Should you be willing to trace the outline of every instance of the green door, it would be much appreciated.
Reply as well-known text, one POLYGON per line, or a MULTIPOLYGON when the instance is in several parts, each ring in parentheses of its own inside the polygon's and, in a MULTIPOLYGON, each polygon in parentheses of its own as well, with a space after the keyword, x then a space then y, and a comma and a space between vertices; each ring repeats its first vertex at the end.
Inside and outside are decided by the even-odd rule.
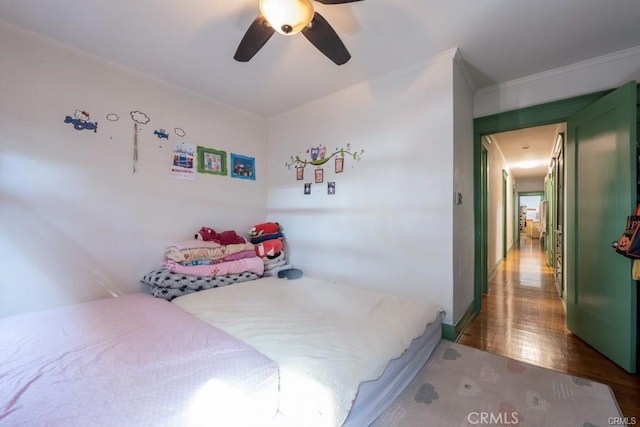
POLYGON ((636 83, 631 82, 600 99, 571 116, 567 123, 566 169, 567 173, 567 249, 566 256, 567 278, 567 326, 571 331, 629 372, 636 372, 637 313, 637 284, 631 277, 631 261, 614 252, 610 243, 618 238, 625 226, 627 216, 636 209, 636 83))

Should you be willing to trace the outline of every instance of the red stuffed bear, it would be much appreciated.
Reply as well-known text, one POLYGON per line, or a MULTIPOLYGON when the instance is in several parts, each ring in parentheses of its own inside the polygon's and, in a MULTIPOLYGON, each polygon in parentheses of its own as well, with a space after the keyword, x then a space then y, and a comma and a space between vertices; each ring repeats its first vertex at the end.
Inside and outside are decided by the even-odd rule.
POLYGON ((246 243, 246 239, 235 232, 231 230, 218 233, 213 229, 208 227, 202 227, 194 236, 195 240, 213 241, 222 245, 236 244, 241 243, 246 243))
POLYGON ((216 240, 217 234, 214 229, 207 227, 203 227, 193 236, 197 240, 210 241, 214 241, 216 240))

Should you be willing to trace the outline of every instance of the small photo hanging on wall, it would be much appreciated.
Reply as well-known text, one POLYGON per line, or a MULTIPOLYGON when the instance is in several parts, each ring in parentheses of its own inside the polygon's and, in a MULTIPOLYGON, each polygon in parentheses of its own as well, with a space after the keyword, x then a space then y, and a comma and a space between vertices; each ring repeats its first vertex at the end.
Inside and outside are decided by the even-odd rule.
POLYGON ((316 169, 315 172, 315 183, 322 183, 323 181, 323 169, 316 169))
POLYGON ((194 160, 196 153, 196 145, 184 142, 176 142, 173 143, 173 157, 171 167, 171 175, 173 178, 195 180, 195 176, 196 174, 194 164, 194 160))
POLYGON ((335 160, 335 173, 343 173, 344 159, 343 157, 336 157, 335 160))
POLYGON ((297 167, 296 174, 296 176, 297 180, 303 180, 304 178, 304 167, 297 167))
POLYGON ((230 156, 231 170, 230 177, 236 178, 252 180, 256 180, 255 158, 237 154, 231 152, 230 156))
POLYGON ((305 183, 304 186, 304 194, 306 195, 310 195, 311 193, 311 183, 305 183))
POLYGON ((334 195, 335 193, 335 182, 328 182, 327 185, 327 194, 330 195, 334 195))
POLYGON ((200 146, 198 146, 197 149, 198 173, 206 173, 220 175, 227 175, 227 165, 226 152, 221 150, 217 150, 200 146))

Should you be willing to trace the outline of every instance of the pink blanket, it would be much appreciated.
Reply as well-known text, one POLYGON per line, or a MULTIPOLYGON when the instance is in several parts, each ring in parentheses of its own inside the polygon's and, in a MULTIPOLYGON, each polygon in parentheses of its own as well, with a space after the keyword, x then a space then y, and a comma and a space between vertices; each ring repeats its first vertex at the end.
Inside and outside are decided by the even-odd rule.
POLYGON ((91 302, 50 311, 0 319, 0 426, 96 426, 265 425, 278 409, 278 376, 277 365, 248 345, 217 328, 199 320, 171 303, 145 294, 137 294, 91 302))
POLYGON ((248 272, 252 272, 261 276, 264 272, 264 264, 262 258, 253 255, 253 257, 207 265, 185 266, 168 259, 164 261, 163 266, 168 269, 173 273, 177 273, 194 276, 220 276, 248 272))

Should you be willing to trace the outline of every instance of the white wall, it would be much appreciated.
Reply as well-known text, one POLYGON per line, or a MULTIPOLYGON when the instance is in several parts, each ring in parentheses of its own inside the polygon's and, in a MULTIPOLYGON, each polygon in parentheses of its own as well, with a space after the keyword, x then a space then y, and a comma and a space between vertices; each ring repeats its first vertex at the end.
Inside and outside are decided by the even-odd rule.
MULTIPOLYGON (((268 217, 283 224, 288 245, 290 261, 307 275, 363 285, 373 288, 439 302, 447 311, 447 324, 453 321, 453 200, 454 184, 453 59, 456 52, 452 50, 421 64, 366 83, 351 87, 285 113, 269 121, 269 174, 268 217), (340 174, 333 173, 333 161, 324 166, 325 184, 313 184, 310 195, 303 195, 303 182, 313 182, 313 166, 306 166, 304 181, 297 181, 295 171, 287 170, 285 163, 292 155, 305 157, 307 148, 323 145, 331 152, 348 144, 356 151, 364 149, 361 161, 345 159, 345 171, 340 174), (332 196, 326 194, 326 181, 336 181, 336 194, 332 196)), ((458 228, 461 238, 467 238, 468 226, 458 228)), ((464 188, 468 203, 472 201, 470 189, 464 188)), ((468 185, 462 177, 456 185, 468 185)), ((459 139, 468 137, 464 131, 459 139)))
POLYGON ((516 181, 516 188, 519 193, 525 192, 544 192, 545 186, 544 181, 544 177, 540 178, 521 178, 516 181))
POLYGON ((266 218, 266 120, 109 65, 11 27, 0 25, 0 183, 0 306, 0 316, 45 308, 139 290, 138 282, 144 273, 159 266, 166 246, 172 242, 189 238, 201 226, 244 231, 266 218), (174 139, 256 157, 258 180, 248 181, 199 173, 195 181, 170 179, 171 143, 174 139), (138 173, 132 174, 134 125, 128 113, 140 109, 152 119, 140 129, 138 173), (87 110, 98 125, 98 131, 76 130, 63 120, 77 109, 87 110), (152 134, 159 127, 170 132, 170 141, 160 140, 152 134), (182 128, 187 135, 180 140, 172 131, 176 127, 182 128), (110 112, 121 117, 114 123, 105 119, 110 112))
POLYGON ((502 262, 503 254, 503 214, 506 207, 506 250, 509 250, 515 242, 514 227, 515 214, 514 209, 514 196, 513 191, 514 179, 501 151, 497 145, 493 143, 487 143, 485 140, 484 145, 488 153, 488 190, 487 188, 488 196, 487 207, 488 211, 487 222, 487 266, 489 273, 502 262), (507 192, 507 200, 503 203, 503 171, 506 171, 508 175, 506 180, 507 192))
POLYGON ((453 179, 454 193, 460 193, 462 201, 459 205, 456 197, 453 213, 453 256, 454 261, 453 294, 453 318, 456 322, 466 311, 473 302, 474 294, 474 212, 473 173, 474 169, 473 146, 473 97, 474 89, 465 77, 464 71, 465 65, 460 57, 454 63, 453 71, 454 107, 454 174, 453 179))

